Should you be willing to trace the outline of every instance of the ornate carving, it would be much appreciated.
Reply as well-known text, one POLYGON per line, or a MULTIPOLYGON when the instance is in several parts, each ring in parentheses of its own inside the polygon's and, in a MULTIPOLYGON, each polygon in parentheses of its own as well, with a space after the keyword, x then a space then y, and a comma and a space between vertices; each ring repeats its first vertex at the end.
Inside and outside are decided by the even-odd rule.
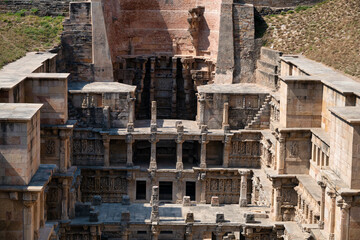
POLYGON ((297 157, 298 155, 298 146, 297 142, 292 142, 290 146, 290 157, 297 157))
POLYGON ((55 153, 55 141, 53 140, 48 140, 45 142, 46 148, 46 154, 49 155, 54 155, 55 153))

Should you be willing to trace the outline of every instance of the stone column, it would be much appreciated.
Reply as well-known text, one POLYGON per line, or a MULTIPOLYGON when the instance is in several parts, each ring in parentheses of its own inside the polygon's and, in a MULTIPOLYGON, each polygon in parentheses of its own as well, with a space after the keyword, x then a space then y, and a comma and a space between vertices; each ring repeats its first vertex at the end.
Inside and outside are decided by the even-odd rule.
POLYGON ((62 205, 61 220, 67 220, 69 219, 68 214, 68 198, 69 186, 68 179, 64 178, 62 184, 62 205))
POLYGON ((177 114, 176 108, 177 104, 177 81, 176 77, 177 73, 177 59, 178 58, 174 57, 172 59, 172 76, 173 80, 172 93, 171 113, 171 118, 175 119, 177 114))
POLYGON ((187 224, 185 230, 185 240, 193 240, 193 237, 192 224, 187 224))
POLYGON ((40 227, 43 227, 45 224, 45 211, 44 213, 45 209, 45 191, 43 191, 42 193, 41 191, 40 198, 40 227))
POLYGON ((224 102, 223 113, 223 118, 222 127, 224 131, 228 131, 230 127, 229 126, 228 120, 229 116, 229 104, 227 101, 225 104, 224 102))
POLYGON ((198 118, 199 122, 199 127, 202 127, 200 126, 205 125, 205 98, 202 94, 198 94, 199 110, 199 114, 198 118))
POLYGON ((125 142, 126 140, 127 146, 127 167, 132 167, 133 165, 133 146, 134 140, 132 135, 131 134, 127 134, 126 137, 125 142))
POLYGON ((281 180, 273 179, 272 178, 273 183, 274 195, 273 205, 274 211, 274 220, 277 221, 282 221, 282 215, 281 211, 282 201, 282 191, 281 180))
POLYGON ((179 134, 176 140, 177 146, 177 155, 176 170, 183 170, 183 144, 184 140, 183 139, 182 134, 179 134))
POLYGON ((110 165, 110 140, 107 135, 103 135, 103 139, 104 153, 104 165, 105 167, 109 167, 110 165))
POLYGON ((24 235, 23 233, 24 240, 33 240, 34 238, 33 224, 32 220, 33 210, 33 203, 35 202, 25 202, 24 200, 24 206, 25 206, 23 210, 23 225, 24 223, 23 229, 24 235))
POLYGON ((130 235, 129 231, 125 230, 122 232, 122 240, 128 240, 129 238, 129 233, 130 235))
POLYGON ((344 240, 349 240, 349 236, 350 218, 350 209, 351 205, 347 203, 342 199, 338 201, 337 206, 341 208, 340 228, 340 234, 341 234, 339 239, 344 240))
POLYGON ((155 58, 151 58, 150 61, 151 61, 150 76, 150 101, 154 101, 155 99, 155 82, 154 84, 155 80, 155 64, 156 60, 155 58))
POLYGON ((152 234, 151 236, 151 240, 158 240, 158 237, 160 233, 159 228, 157 225, 152 225, 151 230, 152 234))
POLYGON ((316 152, 316 146, 313 142, 312 144, 312 161, 315 162, 316 152))
POLYGON ((134 94, 132 93, 131 94, 128 98, 129 112, 129 117, 127 127, 127 131, 129 132, 133 132, 134 130, 135 113, 135 104, 136 98, 132 96, 134 94))
POLYGON ((200 180, 201 184, 200 199, 200 203, 202 204, 206 204, 206 173, 199 173, 198 180, 200 180))
POLYGON ((243 170, 239 170, 239 172, 241 176, 240 190, 240 194, 239 203, 240 207, 247 207, 247 177, 249 173, 249 171, 243 170))
POLYGON ((151 203, 152 208, 151 212, 150 221, 153 222, 159 222, 159 187, 157 186, 153 186, 152 190, 151 203))
POLYGON ((149 169, 154 170, 158 169, 157 168, 156 155, 156 144, 158 141, 156 135, 157 134, 151 134, 150 138, 149 142, 150 140, 151 145, 151 149, 150 164, 149 169))
POLYGON ((284 135, 280 133, 279 136, 278 142, 279 146, 279 152, 277 168, 278 170, 278 174, 284 174, 285 156, 286 147, 285 146, 286 143, 284 135))
POLYGON ((320 150, 317 146, 316 148, 316 165, 319 166, 320 166, 320 150))
POLYGON ((201 145, 201 149, 200 164, 200 168, 205 168, 207 167, 206 160, 206 146, 208 142, 207 139, 207 135, 206 133, 202 133, 201 139, 200 141, 201 145))
POLYGON ((60 130, 59 134, 60 136, 60 160, 59 164, 60 172, 65 173, 67 170, 69 163, 69 150, 70 152, 68 141, 69 143, 69 134, 67 130, 60 130))
POLYGON ((157 105, 156 101, 152 101, 151 110, 151 122, 150 129, 151 127, 151 132, 156 132, 157 130, 157 105))
POLYGON ((35 201, 33 209, 34 219, 33 227, 34 229, 34 239, 39 239, 40 220, 40 212, 41 214, 40 205, 40 193, 34 193, 36 196, 37 201, 35 201))
POLYGON ((331 206, 330 223, 330 229, 329 240, 334 240, 335 234, 334 236, 335 228, 335 224, 336 218, 335 220, 336 206, 336 195, 335 191, 331 190, 330 192, 329 190, 327 194, 330 196, 331 200, 331 206))
POLYGON ((34 238, 34 230, 35 225, 33 221, 34 207, 34 205, 36 202, 37 195, 29 193, 30 192, 25 192, 23 195, 23 202, 24 206, 23 211, 23 239, 26 240, 33 240, 34 238))
POLYGON ((226 134, 228 135, 225 135, 224 143, 223 156, 223 167, 225 168, 229 167, 229 157, 231 149, 231 141, 232 135, 226 134))
POLYGON ((324 182, 320 181, 318 181, 318 186, 319 184, 322 190, 321 200, 320 207, 320 214, 319 225, 320 229, 323 229, 324 227, 324 221, 325 205, 325 196, 326 184, 324 182))

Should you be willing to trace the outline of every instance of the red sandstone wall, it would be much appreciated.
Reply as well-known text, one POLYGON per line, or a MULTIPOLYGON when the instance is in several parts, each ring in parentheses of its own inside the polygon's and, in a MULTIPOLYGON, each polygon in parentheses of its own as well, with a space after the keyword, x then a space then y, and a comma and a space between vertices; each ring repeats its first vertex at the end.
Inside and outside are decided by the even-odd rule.
POLYGON ((129 42, 131 37, 134 50, 134 54, 173 53, 173 39, 178 43, 177 54, 192 54, 192 47, 190 35, 188 31, 189 25, 187 20, 188 16, 188 10, 200 6, 205 6, 205 10, 204 19, 201 23, 201 27, 199 49, 205 51, 210 51, 211 56, 216 60, 217 53, 220 5, 222 0, 117 0, 103 0, 108 39, 113 61, 116 61, 116 56, 128 54, 130 49, 129 42))

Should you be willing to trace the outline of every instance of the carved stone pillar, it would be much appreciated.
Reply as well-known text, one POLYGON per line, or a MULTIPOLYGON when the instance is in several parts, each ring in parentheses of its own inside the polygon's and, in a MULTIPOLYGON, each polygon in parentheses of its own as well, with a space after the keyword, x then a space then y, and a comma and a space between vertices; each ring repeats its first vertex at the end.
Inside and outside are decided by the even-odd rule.
POLYGON ((240 194, 239 203, 240 207, 247 207, 247 179, 249 172, 250 171, 243 170, 239 170, 239 172, 241 176, 240 190, 240 194))
POLYGON ((68 179, 64 178, 62 184, 62 205, 61 220, 67 220, 69 219, 68 214, 68 202, 69 186, 68 179))
POLYGON ((23 228, 24 234, 24 240, 33 240, 34 238, 33 224, 32 220, 33 210, 33 202, 24 202, 25 208, 24 206, 23 213, 23 218, 24 224, 23 228))
POLYGON ((278 140, 279 148, 278 165, 277 163, 278 174, 284 174, 285 156, 286 146, 285 148, 286 140, 283 134, 280 133, 279 139, 278 140))
POLYGON ((133 165, 133 146, 134 140, 132 135, 131 134, 127 134, 126 136, 126 140, 125 140, 127 144, 127 167, 132 167, 133 165))
POLYGON ((157 106, 156 101, 152 101, 151 110, 151 122, 150 129, 151 127, 151 132, 156 132, 157 130, 157 106))
POLYGON ((193 240, 193 237, 192 224, 187 224, 185 230, 185 240, 193 240))
POLYGON ((71 188, 69 194, 69 218, 71 218, 71 219, 75 218, 75 208, 76 198, 75 200, 76 196, 76 192, 74 188, 71 188))
POLYGON ((130 234, 128 230, 123 230, 122 233, 122 240, 128 240, 129 238, 129 234, 130 234))
POLYGON ((69 130, 60 130, 59 134, 60 136, 60 158, 59 165, 60 172, 65 173, 67 170, 70 164, 69 161, 70 153, 70 149, 69 140, 71 131, 69 130))
POLYGON ((199 127, 202 127, 200 126, 205 125, 205 98, 202 94, 198 94, 199 110, 199 114, 198 118, 199 122, 199 127))
POLYGON ((45 191, 43 191, 42 193, 41 191, 40 198, 40 227, 43 227, 45 224, 45 191))
POLYGON ((200 202, 202 204, 206 204, 206 173, 199 173, 198 179, 201 183, 200 202))
POLYGON ((312 145, 312 150, 311 148, 312 152, 312 161, 315 162, 316 152, 316 146, 313 142, 312 145))
POLYGON ((277 221, 282 221, 282 215, 281 211, 282 203, 282 191, 281 180, 279 180, 273 179, 274 197, 273 203, 274 213, 274 220, 277 221))
POLYGON ((152 208, 151 212, 150 221, 153 222, 159 222, 159 187, 157 186, 153 186, 152 190, 151 203, 152 208))
POLYGON ((23 211, 23 239, 26 240, 33 240, 34 238, 34 231, 35 223, 33 222, 34 208, 34 203, 35 205, 37 199, 37 195, 26 192, 26 193, 23 194, 23 202, 24 206, 23 211))
POLYGON ((231 149, 231 141, 232 135, 226 134, 228 135, 225 135, 224 143, 223 156, 223 167, 225 168, 229 167, 229 157, 231 149))
POLYGON ((336 218, 335 220, 336 206, 336 195, 335 191, 332 190, 327 193, 330 196, 331 200, 331 206, 330 223, 330 229, 329 240, 334 240, 335 234, 334 236, 335 228, 335 224, 336 218))
POLYGON ((151 240, 158 240, 158 237, 160 233, 159 227, 156 225, 152 225, 151 230, 152 234, 151 236, 151 240))
POLYGON ((132 94, 128 96, 129 113, 129 117, 127 127, 127 131, 129 132, 133 132, 134 130, 135 113, 135 104, 136 98, 134 98, 133 94, 132 94))
POLYGON ((184 58, 181 60, 183 68, 182 74, 183 72, 184 84, 185 99, 186 115, 189 117, 191 117, 192 113, 191 114, 190 95, 190 84, 192 81, 191 68, 192 62, 195 60, 191 58, 184 58))
POLYGON ((349 215, 351 205, 347 203, 342 199, 338 201, 337 206, 341 208, 340 228, 340 234, 341 234, 339 239, 344 240, 349 240, 349 236, 350 218, 350 213, 349 215))
POLYGON ((156 135, 157 134, 151 134, 150 138, 149 142, 150 140, 151 145, 151 149, 150 164, 149 169, 154 170, 158 169, 157 168, 156 155, 156 144, 158 141, 156 135))
POLYGON ((208 142, 207 139, 207 134, 205 133, 203 133, 201 137, 200 144, 201 142, 201 149, 200 164, 200 168, 205 168, 207 167, 206 160, 206 146, 208 142))
POLYGON ((177 81, 176 77, 177 73, 177 58, 175 57, 173 58, 172 59, 172 76, 173 82, 172 91, 172 95, 171 112, 171 116, 174 120, 176 118, 177 108, 177 81))
POLYGON ((176 170, 183 170, 183 144, 184 140, 183 139, 182 134, 179 134, 176 140, 177 146, 177 155, 176 170))
POLYGON ((110 140, 108 136, 107 135, 103 135, 103 139, 104 153, 104 165, 105 167, 109 167, 110 165, 110 140))
POLYGON ((225 104, 224 102, 223 113, 223 118, 222 127, 224 131, 228 131, 230 127, 229 126, 228 120, 229 116, 229 104, 227 101, 225 104))
POLYGON ((150 60, 151 62, 150 67, 151 65, 150 72, 150 101, 154 101, 155 99, 155 64, 156 60, 155 58, 151 58, 150 60))
POLYGON ((325 205, 325 196, 326 184, 324 182, 320 181, 318 181, 318 183, 320 186, 322 190, 321 200, 320 207, 320 213, 319 226, 322 230, 324 227, 324 221, 325 205))

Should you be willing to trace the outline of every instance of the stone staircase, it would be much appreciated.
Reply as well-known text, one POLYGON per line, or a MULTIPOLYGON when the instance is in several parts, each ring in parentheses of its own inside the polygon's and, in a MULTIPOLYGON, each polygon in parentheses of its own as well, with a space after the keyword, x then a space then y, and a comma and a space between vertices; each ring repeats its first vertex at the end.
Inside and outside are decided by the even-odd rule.
POLYGON ((279 64, 282 53, 278 51, 273 50, 266 48, 262 48, 261 50, 261 54, 260 58, 257 62, 256 76, 257 82, 268 87, 272 89, 277 89, 278 87, 278 76, 280 73, 280 68, 279 64))
POLYGON ((270 107, 271 95, 267 95, 259 111, 255 116, 248 124, 248 125, 244 128, 249 130, 252 129, 252 130, 259 129, 265 129, 269 128, 270 118, 270 107))

